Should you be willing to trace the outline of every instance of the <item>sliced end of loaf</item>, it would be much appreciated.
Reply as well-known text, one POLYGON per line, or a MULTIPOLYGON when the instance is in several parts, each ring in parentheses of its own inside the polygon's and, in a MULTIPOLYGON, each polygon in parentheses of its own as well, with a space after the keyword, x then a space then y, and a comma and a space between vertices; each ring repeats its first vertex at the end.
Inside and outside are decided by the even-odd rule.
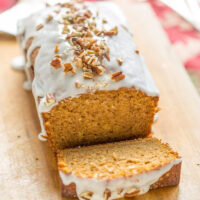
POLYGON ((153 97, 149 96, 144 93, 133 88, 132 89, 122 88, 122 89, 111 91, 99 91, 92 94, 83 94, 77 98, 63 100, 48 113, 43 113, 44 125, 52 148, 56 150, 83 145, 91 145, 131 139, 141 137, 145 137, 151 133, 151 128, 154 118, 155 113, 158 111, 157 105, 158 101, 158 97, 153 97))
POLYGON ((90 192, 91 196, 89 199, 94 199, 98 197, 94 195, 100 195, 104 198, 106 191, 109 191, 110 199, 133 196, 144 193, 151 189, 167 186, 178 185, 180 177, 181 160, 177 153, 170 148, 168 144, 164 144, 159 140, 155 138, 147 138, 143 139, 112 143, 64 150, 58 153, 58 166, 61 178, 62 191, 63 197, 73 197, 77 196, 81 199, 85 199, 80 195, 85 193, 83 192, 90 192), (101 188, 101 190, 96 190, 92 187, 87 186, 88 182, 91 185, 95 185, 95 188, 101 188), (137 183, 145 184, 144 186, 137 183), (121 189, 121 193, 117 194, 121 189), (148 183, 144 180, 149 180, 148 183), (67 180, 67 185, 66 182, 65 177, 67 180), (80 184, 83 186, 80 188, 80 184), (84 185, 84 191, 82 189, 84 185), (102 192, 102 187, 104 191, 102 192))

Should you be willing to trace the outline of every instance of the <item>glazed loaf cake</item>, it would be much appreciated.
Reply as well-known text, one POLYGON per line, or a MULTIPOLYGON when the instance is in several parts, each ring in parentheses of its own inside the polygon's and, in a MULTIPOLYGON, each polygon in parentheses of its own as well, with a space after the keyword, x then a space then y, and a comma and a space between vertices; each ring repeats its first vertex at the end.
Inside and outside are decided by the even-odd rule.
POLYGON ((145 193, 149 190, 166 186, 173 186, 178 184, 180 179, 181 160, 177 153, 175 152, 166 144, 161 143, 161 141, 155 138, 147 138, 141 139, 91 146, 78 148, 71 148, 63 150, 58 153, 58 166, 60 177, 62 196, 68 198, 78 197, 79 199, 90 200, 109 200, 127 197, 131 197, 145 193))
POLYGON ((155 114, 158 110, 157 106, 159 93, 149 72, 142 59, 134 42, 125 18, 117 6, 110 2, 84 3, 80 1, 68 1, 65 3, 59 3, 52 6, 48 6, 44 9, 19 22, 18 26, 20 42, 25 54, 26 62, 25 70, 29 81, 32 85, 32 92, 34 96, 42 128, 41 139, 47 139, 54 151, 68 147, 74 147, 80 145, 87 145, 131 139, 139 137, 144 137, 151 133, 151 128, 155 114))

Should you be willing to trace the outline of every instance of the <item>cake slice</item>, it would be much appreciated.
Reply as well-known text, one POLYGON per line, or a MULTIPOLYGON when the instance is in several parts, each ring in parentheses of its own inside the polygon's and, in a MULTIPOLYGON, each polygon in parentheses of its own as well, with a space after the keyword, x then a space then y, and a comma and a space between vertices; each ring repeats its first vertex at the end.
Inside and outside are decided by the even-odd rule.
POLYGON ((61 183, 62 196, 67 198, 78 197, 79 199, 92 200, 100 200, 115 199, 125 197, 131 197, 145 193, 149 190, 166 186, 173 186, 178 184, 180 179, 181 160, 177 153, 175 152, 166 144, 161 143, 161 141, 155 138, 144 138, 146 139, 141 139, 105 144, 76 148, 71 148, 63 150, 58 153, 58 166, 61 183))

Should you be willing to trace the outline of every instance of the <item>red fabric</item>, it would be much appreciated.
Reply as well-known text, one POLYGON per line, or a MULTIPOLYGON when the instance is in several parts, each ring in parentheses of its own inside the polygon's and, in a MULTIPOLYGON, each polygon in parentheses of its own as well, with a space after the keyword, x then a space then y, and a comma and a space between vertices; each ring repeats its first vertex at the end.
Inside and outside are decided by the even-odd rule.
POLYGON ((200 72, 200 52, 198 55, 191 58, 185 62, 185 65, 186 69, 190 69, 197 70, 200 72))
POLYGON ((0 0, 0 12, 4 11, 14 5, 17 1, 18 0, 0 0))
POLYGON ((179 56, 182 61, 192 80, 197 88, 197 89, 200 93, 200 32, 199 32, 190 24, 168 7, 162 3, 158 0, 149 0, 148 3, 150 4, 161 23, 169 38, 178 56, 179 56))
POLYGON ((195 29, 187 30, 182 29, 180 26, 176 25, 173 26, 164 28, 171 42, 172 43, 181 42, 185 45, 187 45, 188 40, 187 39, 189 38, 200 39, 200 36, 195 29))

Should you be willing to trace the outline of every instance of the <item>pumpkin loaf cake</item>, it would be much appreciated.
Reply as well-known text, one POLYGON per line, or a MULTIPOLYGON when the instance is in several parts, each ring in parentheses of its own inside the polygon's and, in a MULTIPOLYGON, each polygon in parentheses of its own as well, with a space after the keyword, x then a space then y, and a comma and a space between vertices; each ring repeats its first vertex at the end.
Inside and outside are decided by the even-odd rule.
POLYGON ((108 2, 93 2, 67 1, 64 3, 60 3, 50 6, 50 5, 18 23, 19 40, 25 55, 26 64, 25 69, 28 79, 32 85, 32 92, 34 96, 42 129, 42 133, 38 136, 44 140, 48 140, 53 150, 56 151, 64 148, 124 140, 148 136, 151 132, 151 128, 155 114, 158 110, 157 106, 159 97, 159 93, 149 72, 134 42, 125 18, 118 7, 114 3, 108 2))
POLYGON ((71 148, 59 151, 58 156, 58 166, 60 177, 62 193, 62 196, 67 198, 78 197, 79 199, 90 200, 102 200, 115 199, 125 197, 131 197, 145 193, 150 189, 161 188, 159 187, 178 185, 180 177, 181 160, 177 153, 175 152, 166 144, 161 143, 161 141, 155 138, 145 138, 119 142, 104 144, 75 148, 71 148))

